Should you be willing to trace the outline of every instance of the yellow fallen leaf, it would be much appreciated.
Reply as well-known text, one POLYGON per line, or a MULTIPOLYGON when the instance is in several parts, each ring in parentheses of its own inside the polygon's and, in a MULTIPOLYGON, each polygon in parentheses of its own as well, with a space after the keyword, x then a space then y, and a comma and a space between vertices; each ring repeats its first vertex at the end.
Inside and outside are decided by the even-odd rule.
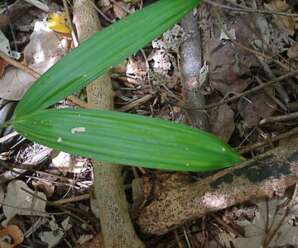
POLYGON ((66 13, 64 12, 57 12, 53 13, 50 13, 48 16, 48 28, 57 32, 62 33, 70 34, 71 32, 71 30, 67 23, 66 13))

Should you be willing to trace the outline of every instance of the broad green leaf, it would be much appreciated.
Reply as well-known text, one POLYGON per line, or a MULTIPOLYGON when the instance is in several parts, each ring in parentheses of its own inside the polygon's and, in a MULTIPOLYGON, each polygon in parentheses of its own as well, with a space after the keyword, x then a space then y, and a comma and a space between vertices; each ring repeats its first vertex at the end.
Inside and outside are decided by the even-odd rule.
POLYGON ((185 171, 202 171, 223 168, 234 164, 240 162, 240 156, 227 145, 211 134, 179 124, 157 119, 129 114, 115 112, 111 111, 75 109, 65 109, 61 110, 40 110, 30 115, 25 116, 18 120, 14 120, 13 124, 17 131, 29 139, 33 140, 47 146, 67 152, 106 162, 170 170, 185 171))
POLYGON ((96 78, 104 73, 110 68, 117 65, 130 55, 136 52, 145 45, 168 29, 177 22, 188 12, 198 4, 199 0, 161 0, 139 11, 99 32, 68 54, 47 72, 36 81, 34 85, 30 88, 16 108, 14 119, 31 113, 37 110, 46 108, 85 86, 96 78))

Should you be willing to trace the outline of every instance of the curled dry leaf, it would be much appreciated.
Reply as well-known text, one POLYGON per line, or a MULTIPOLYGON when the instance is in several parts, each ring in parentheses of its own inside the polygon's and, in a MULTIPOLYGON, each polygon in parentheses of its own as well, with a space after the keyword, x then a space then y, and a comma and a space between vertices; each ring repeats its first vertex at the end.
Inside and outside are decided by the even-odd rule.
MULTIPOLYGON (((294 17, 288 16, 273 15, 276 25, 280 28, 287 31, 288 35, 292 35, 291 36, 295 34, 296 23, 294 17)), ((291 9, 287 2, 289 1, 281 0, 272 0, 267 4, 264 5, 270 10, 275 11, 285 12, 291 9)))
POLYGON ((270 243, 265 247, 297 247, 298 243, 298 238, 297 234, 298 230, 294 223, 294 219, 297 218, 297 207, 292 209, 287 216, 284 202, 285 203, 287 199, 280 199, 276 198, 266 202, 265 200, 257 202, 258 211, 255 213, 255 217, 252 222, 248 221, 240 221, 238 224, 244 228, 245 233, 245 237, 241 238, 237 238, 231 242, 235 243, 233 247, 240 248, 261 247, 264 241, 273 230, 277 229, 276 235, 274 235, 270 243))
POLYGON ((84 161, 76 161, 75 158, 68 153, 63 152, 59 152, 59 154, 52 159, 52 167, 56 169, 57 169, 65 174, 66 173, 78 173, 76 174, 82 173, 82 172, 84 169, 84 165, 85 165, 84 161))
POLYGON ((288 49, 287 54, 290 59, 297 59, 298 57, 298 44, 297 42, 294 44, 288 49))
POLYGON ((49 248, 56 247, 57 243, 58 245, 59 243, 64 236, 65 234, 65 230, 60 227, 59 226, 56 221, 55 217, 52 217, 50 221, 49 220, 49 225, 48 225, 51 230, 49 231, 45 231, 38 234, 40 239, 49 246, 46 246, 49 248))
POLYGON ((156 49, 160 49, 168 51, 173 51, 177 52, 181 44, 184 40, 186 37, 185 38, 185 33, 182 27, 176 24, 173 28, 163 34, 161 38, 152 41, 152 47, 156 49))
MULTIPOLYGON (((231 41, 221 40, 223 31, 222 29, 217 31, 215 36, 206 41, 206 46, 208 46, 208 54, 205 55, 209 57, 210 83, 213 88, 219 91, 224 95, 229 93, 242 92, 248 85, 248 80, 246 79, 250 74, 250 67, 256 64, 255 56, 243 50, 234 45, 231 41)), ((225 27, 224 31, 230 32, 232 29, 234 34, 231 38, 244 45, 249 46, 257 37, 246 24, 252 21, 241 17, 231 17, 234 21, 227 21, 228 25, 224 25, 225 27)))
MULTIPOLYGON (((25 61, 29 67, 40 74, 42 74, 48 70, 52 66, 64 55, 65 51, 63 42, 60 41, 54 31, 47 29, 42 22, 36 22, 34 31, 31 36, 29 44, 26 47, 24 51, 24 57, 25 61)), ((4 75, 0 80, 0 97, 7 100, 17 101, 20 100, 27 90, 31 86, 35 79, 32 75, 17 68, 9 67, 6 71, 4 75)))
POLYGON ((215 109, 211 112, 210 121, 209 121, 211 126, 212 132, 222 139, 224 141, 227 143, 231 137, 235 129, 234 117, 234 113, 232 109, 226 104, 223 105, 221 105, 216 111, 215 109))
POLYGON ((276 109, 276 103, 263 93, 258 93, 260 94, 255 94, 255 95, 248 98, 243 98, 239 101, 238 106, 238 110, 248 127, 250 127, 257 126, 259 122, 262 118, 267 118, 271 116, 272 116, 276 109))
POLYGON ((20 244, 24 241, 24 235, 22 231, 18 226, 14 225, 9 225, 0 229, 0 248, 13 248, 20 244))
POLYGON ((113 6, 113 10, 116 17, 120 19, 124 18, 128 14, 125 10, 125 9, 129 9, 127 4, 122 2, 117 2, 117 4, 114 3, 113 6))
POLYGON ((44 216, 48 214, 45 212, 46 202, 46 195, 40 192, 35 192, 30 189, 23 181, 18 180, 14 180, 8 184, 3 206, 3 212, 7 219, 6 221, 8 221, 16 215, 25 215, 44 216), (35 194, 38 197, 34 197, 35 194))

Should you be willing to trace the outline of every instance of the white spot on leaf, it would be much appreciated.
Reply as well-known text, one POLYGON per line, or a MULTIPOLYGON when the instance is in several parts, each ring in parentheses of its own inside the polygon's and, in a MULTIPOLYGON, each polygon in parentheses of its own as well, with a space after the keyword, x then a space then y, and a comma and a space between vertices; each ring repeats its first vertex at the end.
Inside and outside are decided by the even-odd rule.
POLYGON ((76 128, 72 128, 71 131, 72 134, 81 133, 82 133, 86 132, 86 128, 84 127, 74 127, 76 128))

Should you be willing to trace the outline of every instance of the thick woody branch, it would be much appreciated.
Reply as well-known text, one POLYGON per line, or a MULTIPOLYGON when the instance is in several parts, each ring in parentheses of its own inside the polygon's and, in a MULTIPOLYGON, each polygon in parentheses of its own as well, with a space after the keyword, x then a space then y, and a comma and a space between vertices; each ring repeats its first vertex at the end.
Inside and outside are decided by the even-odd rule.
MULTIPOLYGON (((140 248, 144 247, 143 243, 138 239, 130 218, 126 197, 121 174, 121 166, 104 163, 97 161, 92 161, 94 171, 95 185, 94 189, 96 198, 99 208, 99 213, 102 231, 105 247, 110 248, 140 248)), ((94 3, 90 0, 74 0, 74 19, 80 42, 85 40, 97 31, 101 29, 101 25, 95 9, 94 8, 94 3)), ((87 95, 90 106, 94 108, 109 109, 113 109, 113 91, 110 77, 106 74, 92 82, 87 88, 87 95)))
POLYGON ((183 92, 186 104, 188 117, 191 121, 192 126, 206 130, 208 129, 208 122, 207 115, 205 111, 195 110, 197 108, 201 107, 205 105, 205 97, 200 93, 199 86, 200 88, 199 82, 200 72, 202 64, 201 39, 199 29, 197 23, 197 17, 191 12, 181 20, 181 25, 186 35, 186 39, 181 46, 180 52, 181 62, 181 68, 183 88, 183 92))
POLYGON ((165 186, 165 191, 161 191, 153 201, 140 211, 140 215, 137 221, 142 231, 146 233, 161 235, 190 220, 201 217, 205 215, 252 199, 266 197, 270 198, 276 194, 282 194, 288 187, 297 183, 298 177, 298 138, 266 154, 261 161, 252 160, 241 165, 233 167, 217 173, 216 174, 201 181, 195 182, 186 181, 184 177, 178 187, 173 187, 169 189, 165 186))

